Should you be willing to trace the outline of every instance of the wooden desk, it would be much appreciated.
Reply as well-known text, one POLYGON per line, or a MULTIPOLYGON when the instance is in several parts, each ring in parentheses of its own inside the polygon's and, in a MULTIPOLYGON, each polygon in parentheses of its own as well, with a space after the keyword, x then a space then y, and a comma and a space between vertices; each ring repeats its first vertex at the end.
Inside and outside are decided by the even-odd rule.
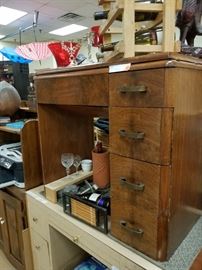
POLYGON ((91 158, 91 151, 93 147, 93 117, 102 116, 109 117, 110 128, 109 134, 110 167, 111 189, 111 232, 113 236, 130 246, 157 260, 164 260, 168 259, 190 230, 199 217, 196 210, 202 208, 202 176, 201 172, 202 156, 202 113, 202 61, 195 58, 180 55, 160 54, 132 58, 122 70, 116 70, 121 66, 96 65, 66 69, 64 68, 39 72, 35 78, 38 104, 39 132, 43 170, 43 183, 46 184, 63 177, 65 173, 61 165, 60 158, 63 152, 79 153, 84 158, 91 158), (140 191, 139 186, 145 187, 140 191))

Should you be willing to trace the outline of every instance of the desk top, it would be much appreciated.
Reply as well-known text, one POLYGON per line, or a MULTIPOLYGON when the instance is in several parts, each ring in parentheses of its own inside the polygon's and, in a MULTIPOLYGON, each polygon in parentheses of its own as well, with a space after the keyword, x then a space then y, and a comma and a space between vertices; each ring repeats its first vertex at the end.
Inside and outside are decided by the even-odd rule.
POLYGON ((202 69, 202 59, 178 53, 151 53, 153 54, 148 54, 125 59, 114 62, 88 64, 82 65, 77 66, 52 68, 44 69, 40 69, 36 71, 36 74, 34 78, 35 80, 42 76, 47 75, 66 73, 73 72, 77 72, 81 71, 90 70, 93 72, 93 70, 106 69, 106 72, 108 72, 108 67, 114 65, 122 64, 127 63, 131 63, 132 65, 145 64, 150 65, 159 62, 159 65, 163 67, 171 67, 184 66, 192 68, 195 66, 195 68, 197 68, 202 69))

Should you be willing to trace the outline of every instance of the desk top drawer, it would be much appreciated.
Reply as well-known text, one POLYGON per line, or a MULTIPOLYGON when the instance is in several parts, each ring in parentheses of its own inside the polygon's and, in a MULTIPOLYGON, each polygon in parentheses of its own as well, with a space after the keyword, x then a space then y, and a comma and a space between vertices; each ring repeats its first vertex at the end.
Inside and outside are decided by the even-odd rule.
POLYGON ((110 109, 110 135, 109 139, 110 149, 111 153, 113 153, 132 158, 153 163, 164 165, 168 165, 170 162, 171 140, 172 128, 172 109, 150 108, 126 108, 114 107, 110 109))
POLYGON ((134 71, 112 74, 111 74, 109 78, 110 100, 110 106, 124 106, 131 107, 129 106, 142 107, 164 107, 164 69, 152 69, 150 70, 134 71))
POLYGON ((85 75, 64 77, 59 77, 45 78, 41 80, 36 80, 36 88, 40 89, 37 94, 38 103, 68 105, 80 105, 103 106, 107 106, 109 102, 108 85, 108 74, 93 74, 89 75, 85 75))

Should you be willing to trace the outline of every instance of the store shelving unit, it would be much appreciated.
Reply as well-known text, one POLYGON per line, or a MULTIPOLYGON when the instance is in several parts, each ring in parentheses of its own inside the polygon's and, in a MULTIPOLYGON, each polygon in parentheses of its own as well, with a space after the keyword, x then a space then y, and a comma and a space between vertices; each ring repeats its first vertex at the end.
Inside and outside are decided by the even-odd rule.
POLYGON ((101 26, 100 34, 105 35, 105 34, 114 33, 113 29, 110 29, 116 18, 122 14, 122 27, 116 30, 116 32, 123 33, 123 39, 115 47, 114 51, 107 56, 105 60, 110 60, 116 57, 121 55, 125 58, 132 57, 138 53, 165 52, 175 52, 179 51, 180 46, 179 42, 175 40, 175 23, 176 13, 182 6, 182 0, 175 0, 153 3, 142 3, 134 1, 128 0, 123 0, 109 1, 103 0, 105 1, 99 1, 99 5, 103 5, 103 9, 109 10, 108 18, 105 23, 101 26), (150 45, 143 45, 135 44, 135 34, 154 28, 159 25, 162 26, 163 32, 163 37, 162 44, 150 45), (156 12, 158 13, 154 21, 150 21, 135 22, 135 16, 137 12, 156 12))

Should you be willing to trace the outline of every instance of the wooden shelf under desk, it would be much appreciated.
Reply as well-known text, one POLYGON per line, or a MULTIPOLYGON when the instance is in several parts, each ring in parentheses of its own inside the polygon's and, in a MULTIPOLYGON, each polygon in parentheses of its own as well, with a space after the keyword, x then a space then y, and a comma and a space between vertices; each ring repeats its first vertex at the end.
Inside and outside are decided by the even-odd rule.
POLYGON ((21 129, 12 128, 5 126, 0 126, 0 131, 11 133, 15 134, 19 134, 20 136, 20 133, 21 129))
POLYGON ((24 106, 21 106, 19 109, 26 112, 30 112, 37 113, 37 110, 33 108, 24 106))

